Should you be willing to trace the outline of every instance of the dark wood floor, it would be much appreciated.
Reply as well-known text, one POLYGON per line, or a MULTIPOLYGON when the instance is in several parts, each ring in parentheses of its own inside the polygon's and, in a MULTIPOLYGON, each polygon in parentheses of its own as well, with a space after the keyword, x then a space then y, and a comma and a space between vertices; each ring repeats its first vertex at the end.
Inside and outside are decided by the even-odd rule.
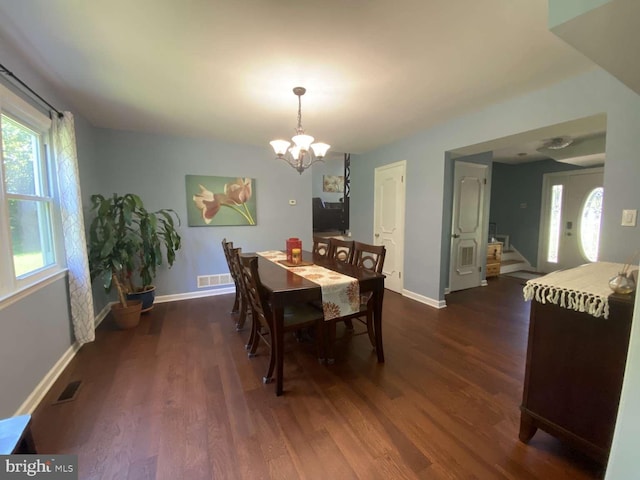
POLYGON ((489 286, 448 295, 446 309, 437 310, 389 292, 385 297, 383 322, 386 364, 378 364, 366 335, 342 337, 338 342, 335 366, 318 365, 312 345, 289 342, 285 362, 285 395, 276 398, 273 386, 260 382, 268 361, 265 354, 249 360, 244 348, 247 332, 236 333, 230 311, 232 295, 158 304, 134 331, 115 331, 108 319, 98 329, 96 341, 83 347, 34 414, 34 437, 41 453, 78 453, 80 479, 324 479, 470 479, 598 479, 599 467, 543 432, 538 432, 528 446, 519 442, 517 436, 524 369, 529 306, 522 301, 520 280, 504 277, 490 280, 489 286), (83 381, 74 401, 52 404, 67 384, 75 379, 83 381))

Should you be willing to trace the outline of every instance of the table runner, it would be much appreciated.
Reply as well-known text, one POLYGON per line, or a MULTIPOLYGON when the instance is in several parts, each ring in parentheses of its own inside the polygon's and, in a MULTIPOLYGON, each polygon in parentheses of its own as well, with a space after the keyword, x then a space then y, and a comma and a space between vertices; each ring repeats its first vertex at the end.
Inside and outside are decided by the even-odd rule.
POLYGON ((557 271, 536 279, 527 281, 523 291, 525 301, 533 299, 541 303, 552 303, 564 308, 572 309, 576 311, 588 313, 596 317, 608 318, 609 314, 608 297, 612 292, 608 284, 609 280, 620 272, 624 265, 619 263, 597 262, 570 269, 557 271))
POLYGON ((264 251, 262 252, 256 252, 263 257, 296 274, 321 286, 323 311, 325 321, 359 312, 360 304, 359 284, 358 280, 348 276, 317 265, 288 267, 278 262, 281 260, 286 260, 286 254, 280 251, 264 251))

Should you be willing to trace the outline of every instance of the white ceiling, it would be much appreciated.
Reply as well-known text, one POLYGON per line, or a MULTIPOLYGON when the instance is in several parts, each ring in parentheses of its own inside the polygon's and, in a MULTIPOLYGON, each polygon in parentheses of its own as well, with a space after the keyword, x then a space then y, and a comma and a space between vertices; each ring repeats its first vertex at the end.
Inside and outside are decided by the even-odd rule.
MULTIPOLYGON (((290 89, 300 84, 309 90, 303 98, 303 125, 317 140, 332 144, 332 151, 361 153, 454 117, 544 86, 594 67, 592 63, 547 30, 547 0, 350 0, 299 1, 285 0, 173 0, 122 0, 100 1, 58 0, 0 0, 0 37, 17 47, 81 114, 97 127, 211 137, 264 146, 273 138, 292 136, 296 122, 297 100, 290 89)), ((18 66, 5 65, 19 76, 18 66)))

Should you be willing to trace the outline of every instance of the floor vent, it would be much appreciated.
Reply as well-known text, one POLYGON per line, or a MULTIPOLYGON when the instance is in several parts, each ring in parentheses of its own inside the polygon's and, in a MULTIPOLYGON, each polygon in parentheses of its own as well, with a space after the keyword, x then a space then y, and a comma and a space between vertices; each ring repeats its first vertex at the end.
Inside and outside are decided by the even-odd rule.
POLYGON ((79 381, 74 381, 69 383, 62 392, 57 399, 53 402, 54 406, 56 404, 68 402, 75 400, 77 394, 82 382, 78 380, 79 381))
POLYGON ((197 288, 203 288, 215 286, 232 284, 233 282, 230 274, 218 274, 216 275, 209 275, 197 276, 197 288))

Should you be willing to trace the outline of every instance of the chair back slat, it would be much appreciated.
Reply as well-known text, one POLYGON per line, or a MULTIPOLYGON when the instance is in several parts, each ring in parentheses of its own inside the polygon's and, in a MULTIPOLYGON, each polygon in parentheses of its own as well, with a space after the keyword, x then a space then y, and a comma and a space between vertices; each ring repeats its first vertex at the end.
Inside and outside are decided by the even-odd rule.
POLYGON ((230 272, 234 281, 239 289, 241 295, 244 294, 244 284, 242 280, 242 266, 240 260, 241 248, 230 248, 228 252, 229 258, 229 266, 230 272))
POLYGON ((271 328, 271 313, 264 288, 260 280, 258 269, 258 256, 243 256, 239 257, 242 267, 242 279, 244 283, 244 288, 247 299, 252 310, 254 321, 257 319, 259 323, 270 330, 271 328))
POLYGON ((351 263, 353 258, 354 248, 354 242, 351 240, 346 240, 334 238, 329 238, 329 258, 330 258, 346 263, 351 263))
POLYGON ((323 257, 328 257, 330 249, 329 239, 324 237, 314 236, 313 239, 313 247, 312 252, 316 255, 323 257))
POLYGON ((233 246, 233 242, 228 242, 225 237, 222 241, 222 246, 226 261, 230 272, 235 283, 237 284, 238 278, 233 270, 232 264, 232 260, 230 255, 231 251, 234 247, 233 246))
POLYGON ((371 245, 355 241, 354 244, 354 254, 352 263, 360 268, 366 269, 378 273, 382 273, 386 251, 385 245, 371 245))

